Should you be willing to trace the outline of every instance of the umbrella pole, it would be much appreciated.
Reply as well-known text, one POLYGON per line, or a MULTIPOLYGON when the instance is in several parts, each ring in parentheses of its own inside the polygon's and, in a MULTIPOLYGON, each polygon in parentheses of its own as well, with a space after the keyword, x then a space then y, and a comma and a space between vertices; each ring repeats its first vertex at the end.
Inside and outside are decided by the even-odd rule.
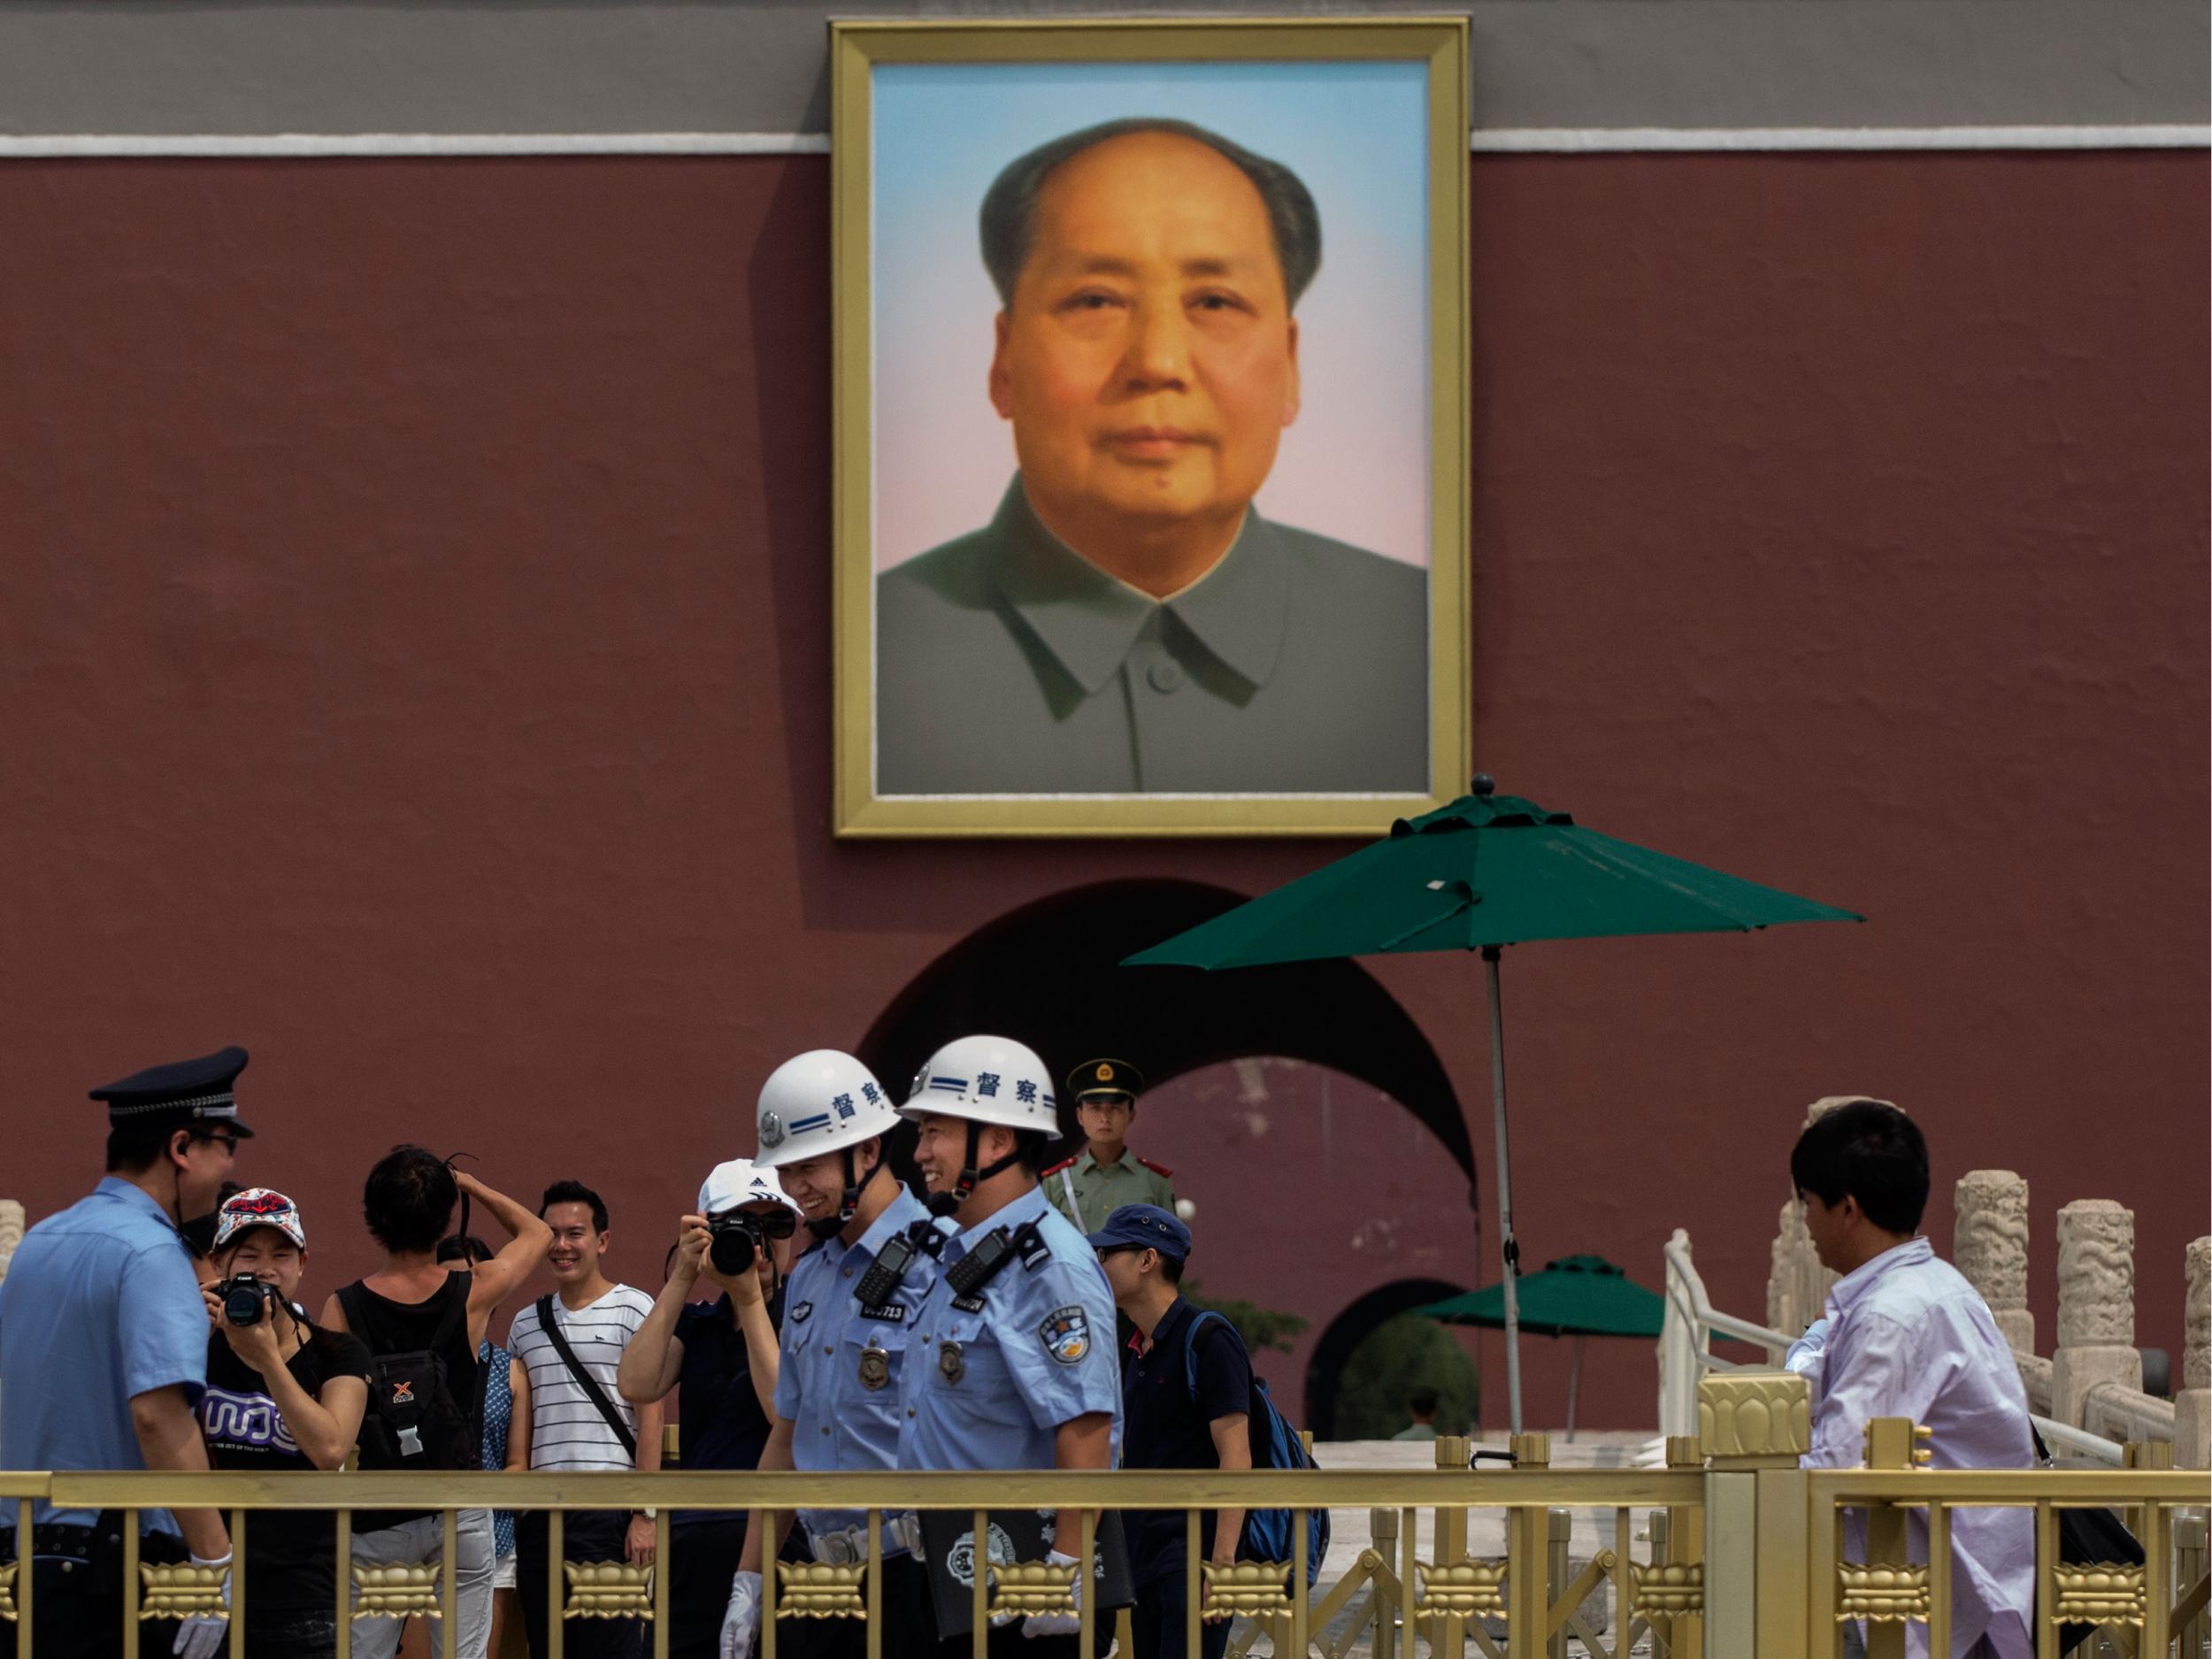
POLYGON ((1570 1443, 1574 1442, 1576 1425, 1579 1376, 1582 1360, 1583 1337, 1579 1333, 1572 1338, 1570 1384, 1567 1403, 1565 1440, 1570 1443))
POLYGON ((1502 1278, 1509 1431, 1517 1435, 1523 1432, 1517 1286, 1518 1248, 1513 1228, 1508 1147, 1506 1079, 1500 978, 1501 949, 1495 945, 1483 948, 1491 1031, 1493 1102, 1502 1250, 1504 1269, 1502 1278))

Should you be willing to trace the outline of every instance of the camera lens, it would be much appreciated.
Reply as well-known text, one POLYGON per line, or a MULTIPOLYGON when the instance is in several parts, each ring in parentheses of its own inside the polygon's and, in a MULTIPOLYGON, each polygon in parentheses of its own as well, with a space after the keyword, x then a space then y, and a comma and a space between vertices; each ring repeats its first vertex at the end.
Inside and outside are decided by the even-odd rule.
POLYGON ((223 1302, 226 1319, 234 1325, 249 1326, 261 1322, 266 1290, 257 1279, 242 1277, 232 1280, 226 1291, 223 1302))
POLYGON ((711 1263, 717 1271, 726 1276, 733 1276, 751 1268, 757 1251, 757 1241, 752 1231, 738 1220, 714 1224, 709 1254, 711 1263))

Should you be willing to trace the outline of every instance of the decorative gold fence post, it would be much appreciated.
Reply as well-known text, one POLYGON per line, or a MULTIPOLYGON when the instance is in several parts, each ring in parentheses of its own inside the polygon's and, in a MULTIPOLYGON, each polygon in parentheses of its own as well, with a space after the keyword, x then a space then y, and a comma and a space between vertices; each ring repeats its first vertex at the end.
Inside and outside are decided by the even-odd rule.
MULTIPOLYGON (((1468 1509, 1455 1506, 1436 1510, 1432 1532, 1433 1561, 1438 1570, 1457 1565, 1468 1559, 1468 1509)), ((1432 1618, 1428 1632, 1432 1659, 1460 1659, 1464 1645, 1464 1621, 1453 1614, 1432 1618)), ((1440 1436, 1432 1445, 1436 1468, 1466 1470, 1472 1447, 1468 1437, 1440 1436)))
POLYGON ((1705 1378, 1699 1390, 1700 1442, 1707 1458, 1704 1598, 1706 1659, 1805 1659, 1807 1630, 1803 1595, 1808 1558, 1808 1498, 1800 1457, 1809 1448, 1809 1388, 1805 1378, 1792 1373, 1741 1371, 1705 1378))
MULTIPOLYGON (((1869 1505, 1866 1561, 1857 1572, 1847 1563, 1843 1612, 1865 1617, 1867 1659, 1904 1659, 1906 1626, 1915 1616, 1925 1619, 1930 1603, 1929 1569, 1909 1564, 1909 1510, 1901 1504, 1869 1505)), ((1928 1434, 1906 1417, 1873 1418, 1866 1425, 1864 1464, 1870 1470, 1909 1470, 1926 1461, 1927 1454, 1917 1448, 1928 1434)))
MULTIPOLYGON (((1671 1509, 1665 1513, 1667 1548, 1663 1558, 1667 1568, 1655 1581, 1670 1589, 1669 1601, 1693 1610, 1658 1612, 1655 1607, 1655 1617, 1664 1617, 1670 1659, 1694 1659, 1703 1653, 1704 1510, 1701 1505, 1671 1509)), ((1667 1436, 1665 1449, 1668 1468, 1702 1471, 1705 1458, 1697 1436, 1667 1436)))
MULTIPOLYGON (((1548 1626, 1550 1606, 1548 1507, 1525 1504, 1511 1509, 1508 1515, 1508 1563, 1506 1587, 1508 1652, 1511 1659, 1543 1659, 1549 1648, 1548 1626)), ((1531 1432, 1513 1435, 1509 1441, 1516 1470, 1549 1468, 1548 1435, 1531 1432)))

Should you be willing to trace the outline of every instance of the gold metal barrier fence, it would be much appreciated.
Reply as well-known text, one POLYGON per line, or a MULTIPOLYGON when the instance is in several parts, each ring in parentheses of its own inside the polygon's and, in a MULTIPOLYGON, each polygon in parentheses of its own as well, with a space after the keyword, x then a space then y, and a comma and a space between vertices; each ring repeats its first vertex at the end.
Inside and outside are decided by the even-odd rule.
MULTIPOLYGON (((1951 1592, 1947 1547, 1915 1564, 1904 1547, 1910 1512, 1945 1546, 1955 1511, 1982 1503, 2027 1506, 2037 1515, 2039 1659, 2056 1659, 2060 1623, 2090 1621, 2122 1633, 2136 1659, 2172 1651, 2198 1659, 2205 1603, 2201 1473, 2158 1469, 1939 1472, 1911 1466, 1912 1425, 1889 1419, 1875 1426, 1869 1469, 1805 1471, 1796 1465, 1807 1438, 1803 1379, 1743 1371, 1708 1379, 1700 1393, 1701 1435, 1670 1440, 1667 1469, 1549 1469, 1546 1436, 1516 1437, 1514 1466, 1466 1469, 1467 1441, 1440 1440, 1435 1471, 906 1473, 303 1474, 0 1473, 0 1517, 27 1540, 33 1500, 74 1510, 220 1508, 232 1525, 229 1654, 242 1659, 252 1587, 242 1544, 291 1511, 336 1512, 338 1654, 350 1659, 356 1620, 411 1616, 457 1629, 457 1512, 489 1508, 549 1514, 549 1640, 560 1659, 566 1619, 617 1616, 647 1620, 656 1659, 669 1648, 667 1571, 563 1559, 563 1517, 568 1511, 654 1509, 658 1563, 669 1562, 672 1511, 829 1509, 867 1512, 864 1561, 783 1564, 764 1580, 761 1659, 775 1659, 778 1617, 863 1620, 868 1659, 881 1659, 883 1539, 878 1518, 919 1509, 966 1513, 983 1535, 989 1510, 1079 1509, 1079 1568, 1023 1562, 973 1573, 972 1651, 983 1659, 992 1618, 1076 1611, 1084 1655, 1094 1653, 1094 1597, 1071 1595, 1079 1571, 1090 1582, 1098 1509, 1292 1509, 1292 1561, 1306 1559, 1308 1510, 1367 1511, 1371 1541, 1334 1584, 1309 1586, 1289 1561, 1217 1570, 1200 1559, 1198 1525, 1189 1525, 1185 1571, 1187 1652, 1197 1655, 1202 1620, 1242 1619, 1232 1651, 1246 1655, 1263 1635, 1278 1659, 1347 1659, 1363 1640, 1373 1659, 1479 1653, 1490 1659, 1569 1659, 1571 1642, 1590 1659, 1812 1659, 1838 1652, 1843 1619, 1867 1619, 1870 1659, 1902 1654, 1906 1624, 1921 1621, 1947 1654, 1951 1592), (354 1510, 440 1512, 445 1546, 439 1566, 352 1566, 349 1544, 354 1510), (2149 1551, 2143 1568, 2101 1573, 2058 1561, 2057 1514, 2089 1505, 2121 1507, 2149 1551), (1594 1510, 1602 1543, 1576 1571, 1568 1554, 1569 1516, 1594 1510), (1868 1561, 1842 1559, 1839 1518, 1853 1507, 1870 1511, 1868 1561), (1473 1549, 1476 1517, 1502 1527, 1502 1555, 1473 1549), (1594 1594, 1610 1616, 1585 1616, 1594 1594), (1422 1518, 1433 1548, 1421 1559, 1422 1518)), ((136 1659, 142 1621, 221 1609, 225 1586, 211 1574, 140 1563, 134 1525, 125 1527, 123 1653, 136 1659)), ((17 1659, 33 1659, 38 1608, 29 1575, 0 1561, 0 1632, 12 1626, 17 1659)))

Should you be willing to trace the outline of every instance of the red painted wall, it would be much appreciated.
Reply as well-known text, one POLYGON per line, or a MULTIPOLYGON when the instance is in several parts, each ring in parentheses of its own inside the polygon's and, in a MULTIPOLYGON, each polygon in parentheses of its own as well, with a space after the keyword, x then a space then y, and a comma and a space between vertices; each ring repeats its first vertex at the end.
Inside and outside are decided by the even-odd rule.
MULTIPOLYGON (((252 1047, 250 1179, 288 1185, 307 1203, 322 1285, 362 1265, 354 1199, 365 1163, 403 1137, 476 1151, 495 1183, 588 1175, 615 1203, 618 1269, 650 1282, 672 1217, 710 1159, 746 1148, 757 1079, 788 1051, 852 1040, 933 955, 1002 910, 1082 880, 1160 872, 1263 889, 1341 849, 1318 843, 837 844, 829 837, 826 165, 772 159, 7 164, 0 188, 0 1014, 9 1136, 0 1188, 43 1213, 95 1177, 100 1125, 82 1090, 138 1065, 237 1040, 252 1047)), ((2198 153, 1481 159, 1474 165, 1477 746, 1503 785, 1627 837, 1866 910, 1872 923, 1754 936, 1540 946, 1509 953, 1517 1198, 1530 1257, 1593 1248, 1655 1278, 1659 1242, 1685 1224, 1723 1304, 1755 1311, 1788 1144, 1808 1099, 1849 1089, 1895 1097, 1924 1122, 1940 1171, 1930 1231, 1947 1243, 1949 1181, 1970 1166, 2012 1166, 2034 1183, 2036 1303, 2049 1340, 2056 1205, 2105 1195, 2138 1209, 2139 1340, 2178 1348, 2184 1242, 2208 1228, 2207 163, 2198 153)), ((1389 1202, 1261 1143, 1235 1174, 1279 1200, 1265 1225, 1207 1240, 1210 1286, 1266 1296, 1311 1239, 1344 1249, 1389 1202)), ((1487 1094, 1474 964, 1397 958, 1377 969, 1436 1041, 1471 1103, 1487 1094)), ((1586 1421, 1648 1425, 1653 1371, 1641 1354, 1593 1372, 1586 1421)), ((1563 1354, 1534 1345, 1531 1399, 1563 1394, 1563 1354)))

